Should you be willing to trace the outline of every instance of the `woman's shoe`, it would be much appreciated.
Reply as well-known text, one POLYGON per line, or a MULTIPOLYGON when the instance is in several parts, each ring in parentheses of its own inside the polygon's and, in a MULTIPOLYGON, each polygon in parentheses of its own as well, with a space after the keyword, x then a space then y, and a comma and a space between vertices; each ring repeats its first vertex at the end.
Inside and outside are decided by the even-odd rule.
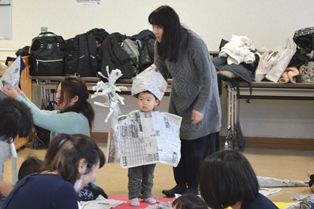
POLYGON ((198 191, 198 187, 190 187, 182 194, 193 194, 198 195, 199 194, 198 191))
POLYGON ((162 190, 162 193, 168 197, 175 197, 175 194, 181 194, 185 192, 186 190, 187 189, 185 184, 179 184, 177 185, 171 189, 169 190, 162 190))

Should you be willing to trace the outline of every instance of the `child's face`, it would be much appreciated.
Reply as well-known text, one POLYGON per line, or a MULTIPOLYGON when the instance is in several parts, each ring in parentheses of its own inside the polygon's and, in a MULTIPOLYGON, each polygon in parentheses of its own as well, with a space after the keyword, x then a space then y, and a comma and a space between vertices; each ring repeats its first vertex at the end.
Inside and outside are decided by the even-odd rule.
POLYGON ((157 106, 159 102, 159 100, 157 100, 153 94, 146 92, 142 92, 141 94, 140 92, 137 98, 137 102, 138 106, 143 112, 154 111, 157 106))

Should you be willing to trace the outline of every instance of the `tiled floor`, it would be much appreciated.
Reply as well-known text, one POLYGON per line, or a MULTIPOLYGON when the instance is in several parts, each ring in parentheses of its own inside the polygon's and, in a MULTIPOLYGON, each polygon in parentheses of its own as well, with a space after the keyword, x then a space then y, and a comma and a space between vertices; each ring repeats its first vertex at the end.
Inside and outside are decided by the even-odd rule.
MULTIPOLYGON (((282 150, 260 149, 246 148, 242 152, 248 159, 251 163, 257 175, 277 178, 282 179, 297 180, 308 181, 306 174, 306 170, 309 169, 314 172, 314 151, 304 151, 282 150)), ((97 175, 96 183, 102 187, 109 196, 127 196, 127 169, 122 169, 119 164, 107 164, 102 168, 100 169, 97 175)), ((155 171, 155 175, 153 193, 154 197, 163 197, 161 191, 164 189, 169 189, 174 186, 172 167, 167 165, 157 164, 155 171)), ((273 201, 280 201, 287 202, 291 201, 291 198, 299 194, 310 194, 309 187, 290 187, 288 188, 282 188, 281 192, 268 197, 273 201)), ((27 146, 18 152, 19 157, 18 162, 18 167, 29 153, 33 153, 43 159, 45 154, 45 149, 37 150, 31 149, 31 144, 27 144, 27 146)), ((11 177, 10 168, 11 164, 8 160, 5 165, 5 173, 4 178, 10 181, 11 177)), ((105 144, 99 144, 105 154, 106 154, 106 148, 105 144)))

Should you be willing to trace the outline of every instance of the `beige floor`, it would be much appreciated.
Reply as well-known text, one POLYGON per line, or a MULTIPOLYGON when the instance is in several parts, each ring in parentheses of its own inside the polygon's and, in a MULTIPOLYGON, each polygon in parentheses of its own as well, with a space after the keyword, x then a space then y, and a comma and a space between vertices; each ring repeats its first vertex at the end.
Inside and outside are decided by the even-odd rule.
MULTIPOLYGON (((311 168, 314 173, 314 151, 303 151, 283 150, 261 149, 246 148, 242 152, 248 159, 251 163, 257 175, 277 178, 281 179, 298 180, 307 181, 306 170, 311 168)), ((105 189, 106 193, 110 196, 123 196, 127 195, 127 169, 122 169, 119 164, 107 164, 102 168, 100 169, 97 175, 96 183, 105 189)), ((174 186, 172 167, 161 164, 157 164, 155 174, 153 193, 154 197, 163 197, 162 190, 165 189, 169 189, 174 186)), ((290 202, 291 198, 299 194, 305 195, 306 194, 310 194, 309 187, 291 187, 289 188, 282 188, 281 192, 268 197, 273 201, 290 202)), ((43 158, 46 150, 43 149, 39 150, 35 150, 31 148, 31 144, 29 144, 23 149, 19 150, 18 155, 19 155, 18 166, 19 166, 28 154, 33 153, 37 155, 41 158, 43 158)), ((11 181, 10 167, 10 163, 8 160, 5 165, 5 172, 4 179, 11 181)), ((100 144, 100 145, 105 154, 106 150, 105 144, 100 144)))

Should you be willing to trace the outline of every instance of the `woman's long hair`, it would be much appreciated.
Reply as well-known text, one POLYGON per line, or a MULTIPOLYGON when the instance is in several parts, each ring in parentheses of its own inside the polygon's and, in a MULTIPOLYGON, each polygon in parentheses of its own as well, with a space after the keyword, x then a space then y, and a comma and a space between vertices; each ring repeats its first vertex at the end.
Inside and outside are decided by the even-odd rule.
POLYGON ((166 5, 160 7, 155 10, 149 15, 148 20, 151 25, 155 25, 159 26, 163 28, 163 33, 162 37, 161 42, 157 42, 157 51, 162 60, 167 60, 171 62, 176 62, 177 59, 183 32, 187 32, 187 29, 182 26, 178 14, 170 7, 166 5))
POLYGON ((88 119, 90 128, 91 128, 94 120, 95 114, 95 113, 91 105, 87 100, 89 99, 89 93, 86 84, 80 77, 74 76, 67 76, 64 80, 60 82, 57 86, 61 85, 61 89, 59 103, 61 103, 65 102, 66 103, 66 107, 63 111, 62 109, 61 112, 69 112, 73 111, 74 112, 81 113, 88 119), (74 96, 78 96, 78 100, 75 104, 70 106, 69 104, 72 98, 76 97, 74 96))
POLYGON ((85 159, 87 164, 85 174, 89 173, 94 165, 97 165, 98 161, 100 169, 105 163, 105 156, 96 143, 93 139, 85 135, 81 134, 75 134, 71 135, 67 134, 59 134, 52 140, 47 150, 42 169, 41 171, 57 171, 60 176, 65 180, 74 184, 79 177, 78 167, 80 159, 85 159))

